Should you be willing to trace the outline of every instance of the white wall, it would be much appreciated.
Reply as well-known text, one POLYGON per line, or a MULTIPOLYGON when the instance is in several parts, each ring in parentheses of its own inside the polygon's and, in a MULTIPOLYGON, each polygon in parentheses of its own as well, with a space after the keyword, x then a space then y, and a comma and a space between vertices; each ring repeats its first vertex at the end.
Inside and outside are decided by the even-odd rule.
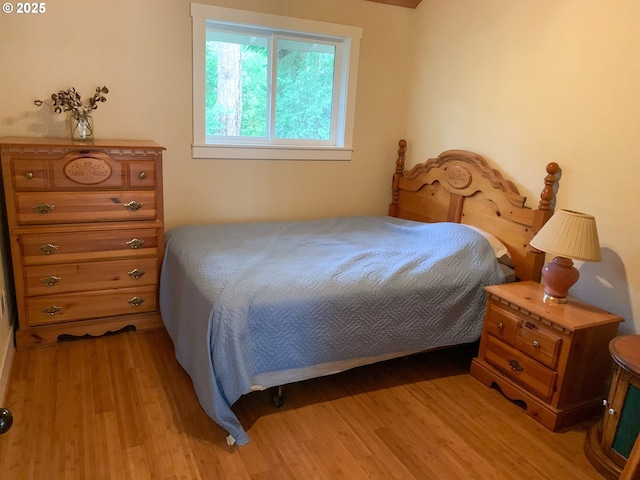
POLYGON ((640 205, 640 113, 640 28, 640 3, 636 0, 458 0, 454 2, 423 0, 417 9, 415 55, 413 59, 411 98, 407 132, 413 162, 449 148, 463 148, 475 150, 504 171, 529 198, 529 206, 536 206, 547 162, 556 161, 562 169, 556 207, 586 212, 596 217, 603 254, 603 262, 578 265, 582 277, 570 293, 624 317, 621 333, 640 332, 640 226, 635 209, 640 205))
POLYGON ((0 135, 65 136, 66 117, 33 105, 33 99, 44 97, 59 89, 73 86, 85 95, 90 95, 96 86, 106 84, 110 90, 107 101, 93 113, 96 136, 104 138, 150 138, 165 146, 165 216, 168 227, 194 221, 320 217, 328 215, 362 213, 383 213, 389 201, 388 181, 393 170, 398 139, 403 135, 406 115, 408 78, 401 69, 408 66, 411 25, 415 10, 356 0, 222 0, 203 2, 221 6, 294 16, 363 27, 354 137, 355 151, 351 162, 247 161, 216 161, 191 158, 191 21, 188 0, 150 0, 68 0, 47 3, 47 13, 40 15, 0 15, 0 50, 6 75, 0 76, 0 135))
MULTIPOLYGON (((294 219, 356 214, 385 214, 390 200, 390 180, 395 165, 397 142, 405 133, 410 61, 410 45, 416 11, 359 0, 204 0, 200 3, 358 26, 363 28, 356 107, 353 160, 349 162, 258 161, 193 160, 190 153, 192 115, 191 34, 190 2, 186 0, 57 0, 46 2, 46 13, 26 15, 0 13, 0 136, 65 136, 67 117, 33 105, 33 100, 72 86, 88 97, 99 84, 109 86, 108 100, 93 115, 97 138, 148 138, 165 146, 164 167, 165 218, 167 227, 198 221, 230 221, 260 219, 294 219)), ((6 321, 0 320, 0 368, 3 349, 10 337, 6 321)))

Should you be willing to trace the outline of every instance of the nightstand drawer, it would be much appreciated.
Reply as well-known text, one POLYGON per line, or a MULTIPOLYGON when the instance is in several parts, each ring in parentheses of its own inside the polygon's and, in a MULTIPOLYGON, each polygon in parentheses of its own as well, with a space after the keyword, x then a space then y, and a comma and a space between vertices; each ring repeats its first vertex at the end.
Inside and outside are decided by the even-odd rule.
POLYGON ((518 330, 515 345, 517 349, 551 368, 555 368, 557 363, 558 358, 562 341, 561 337, 545 330, 532 322, 525 321, 518 330))
POLYGON ((507 374, 511 379, 544 399, 549 399, 553 393, 556 379, 557 373, 545 367, 531 358, 494 337, 489 335, 487 340, 487 344, 485 357, 488 362, 507 374))
POLYGON ((511 345, 515 343, 517 333, 520 320, 518 316, 501 305, 496 300, 492 300, 488 307, 486 319, 486 329, 488 333, 511 345))

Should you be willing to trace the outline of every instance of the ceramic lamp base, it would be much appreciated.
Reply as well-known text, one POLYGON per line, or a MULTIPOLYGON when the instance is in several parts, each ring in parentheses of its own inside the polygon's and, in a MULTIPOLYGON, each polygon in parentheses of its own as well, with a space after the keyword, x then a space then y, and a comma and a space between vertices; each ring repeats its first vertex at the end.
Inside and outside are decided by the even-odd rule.
POLYGON ((568 290, 579 280, 579 271, 575 268, 572 260, 568 258, 559 256, 554 258, 551 262, 544 266, 542 270, 542 278, 545 284, 544 291, 544 296, 543 300, 547 303, 549 302, 556 303, 567 303, 568 290))

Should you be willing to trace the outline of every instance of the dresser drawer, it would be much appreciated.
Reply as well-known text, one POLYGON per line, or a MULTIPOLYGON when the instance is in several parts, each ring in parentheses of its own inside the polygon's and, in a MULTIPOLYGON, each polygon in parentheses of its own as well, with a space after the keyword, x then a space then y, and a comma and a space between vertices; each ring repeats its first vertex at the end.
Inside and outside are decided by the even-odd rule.
POLYGON ((42 160, 22 159, 18 160, 14 158, 11 163, 13 178, 13 185, 16 190, 43 190, 47 188, 49 175, 46 161, 42 160))
POLYGON ((488 335, 485 357, 487 362, 493 365, 506 374, 510 378, 528 390, 536 394, 543 399, 547 400, 553 395, 557 374, 556 372, 545 367, 521 352, 490 335, 488 335))
POLYGON ((74 263, 90 261, 119 259, 159 255, 158 248, 158 243, 161 230, 156 228, 140 228, 138 229, 121 229, 97 230, 59 233, 59 232, 20 235, 19 239, 22 249, 22 261, 25 266, 38 265, 47 265, 57 263, 74 263))
POLYGON ((128 183, 131 188, 154 188, 156 185, 156 179, 155 162, 149 161, 142 162, 130 162, 128 170, 128 183))
POLYGON ((16 194, 18 225, 38 225, 69 223, 86 223, 110 221, 124 221, 151 220, 155 219, 157 214, 156 195, 155 191, 109 191, 105 192, 52 192, 40 193, 28 192, 16 194))
POLYGON ((145 287, 87 292, 26 298, 27 308, 27 322, 29 326, 34 326, 67 322, 96 318, 152 312, 157 310, 157 289, 154 285, 145 287))
POLYGON ((109 155, 99 150, 72 150, 59 159, 51 162, 51 169, 53 173, 52 189, 98 189, 105 190, 124 187, 123 181, 124 166, 123 162, 117 161, 109 155))
POLYGON ((491 300, 488 306, 485 324, 487 332, 492 335, 513 346, 515 341, 520 321, 520 319, 517 314, 507 309, 495 300, 491 300))
POLYGON ((92 262, 72 264, 57 264, 41 266, 31 266, 25 268, 25 283, 27 296, 58 294, 80 291, 101 290, 149 285, 155 285, 158 279, 157 262, 156 258, 138 258, 140 259, 121 260, 106 262, 92 262))
POLYGON ((523 321, 518 331, 515 344, 517 349, 525 353, 531 357, 553 369, 556 367, 561 346, 562 340, 560 336, 553 333, 530 321, 523 321))

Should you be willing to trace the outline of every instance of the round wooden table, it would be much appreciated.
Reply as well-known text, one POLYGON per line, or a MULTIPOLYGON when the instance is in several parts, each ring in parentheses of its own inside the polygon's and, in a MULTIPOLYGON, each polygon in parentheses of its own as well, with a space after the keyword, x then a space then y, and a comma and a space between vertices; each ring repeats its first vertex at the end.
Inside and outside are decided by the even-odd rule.
POLYGON ((612 339, 609 345, 609 349, 611 356, 615 362, 615 370, 608 398, 604 403, 606 410, 602 421, 597 423, 588 433, 585 440, 584 450, 589 460, 600 473, 607 478, 613 480, 619 478, 628 461, 637 462, 638 448, 633 449, 640 432, 640 335, 624 335, 612 339))

